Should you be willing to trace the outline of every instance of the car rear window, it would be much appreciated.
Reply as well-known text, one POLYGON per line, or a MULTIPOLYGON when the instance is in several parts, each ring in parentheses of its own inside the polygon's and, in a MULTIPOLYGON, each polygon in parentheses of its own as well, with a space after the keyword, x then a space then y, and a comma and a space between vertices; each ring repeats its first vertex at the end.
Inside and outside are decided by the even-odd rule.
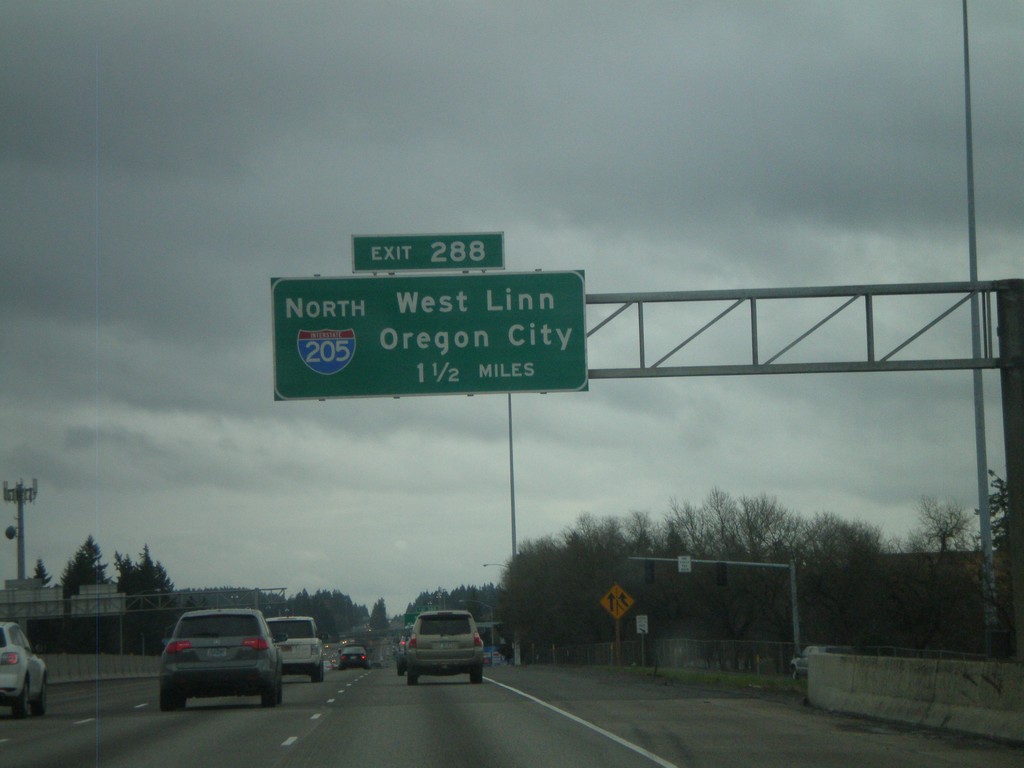
POLYGON ((469 618, 462 616, 451 617, 447 616, 433 616, 429 617, 421 617, 420 621, 419 634, 428 635, 448 635, 467 634, 471 633, 469 618))
POLYGON ((3 629, 0 629, 0 647, 4 647, 8 644, 7 643, 6 637, 3 629))
POLYGON ((273 632, 286 634, 289 639, 302 638, 313 638, 315 635, 311 622, 304 620, 274 620, 268 622, 273 632))
POLYGON ((182 617, 175 637, 225 637, 256 636, 260 634, 259 624, 255 616, 241 615, 224 615, 210 616, 182 617))

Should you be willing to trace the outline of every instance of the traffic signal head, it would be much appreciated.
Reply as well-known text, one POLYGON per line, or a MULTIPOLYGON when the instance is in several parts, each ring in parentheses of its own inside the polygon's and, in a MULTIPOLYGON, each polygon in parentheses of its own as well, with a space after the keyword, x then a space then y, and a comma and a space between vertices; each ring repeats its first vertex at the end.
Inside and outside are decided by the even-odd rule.
POLYGON ((716 562, 716 585, 723 587, 728 586, 728 576, 727 563, 722 561, 716 562))

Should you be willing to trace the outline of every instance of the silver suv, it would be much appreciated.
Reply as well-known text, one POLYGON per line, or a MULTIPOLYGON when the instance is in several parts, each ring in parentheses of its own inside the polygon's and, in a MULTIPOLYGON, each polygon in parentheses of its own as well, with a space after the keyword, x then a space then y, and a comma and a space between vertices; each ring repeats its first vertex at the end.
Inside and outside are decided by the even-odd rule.
POLYGON ((472 615, 469 611, 453 610, 449 611, 431 611, 422 613, 416 618, 411 636, 406 646, 406 676, 408 685, 417 685, 420 675, 451 675, 469 673, 471 683, 481 683, 483 679, 483 643, 472 615))
POLYGON ((322 682, 324 678, 324 653, 323 636, 319 635, 315 621, 311 616, 289 616, 266 619, 281 651, 284 674, 308 674, 312 682, 322 682))
POLYGON ((253 609, 189 611, 181 616, 161 655, 160 670, 160 709, 165 712, 184 707, 188 697, 246 696, 260 695, 262 707, 273 707, 282 701, 282 668, 281 653, 261 612, 253 609))

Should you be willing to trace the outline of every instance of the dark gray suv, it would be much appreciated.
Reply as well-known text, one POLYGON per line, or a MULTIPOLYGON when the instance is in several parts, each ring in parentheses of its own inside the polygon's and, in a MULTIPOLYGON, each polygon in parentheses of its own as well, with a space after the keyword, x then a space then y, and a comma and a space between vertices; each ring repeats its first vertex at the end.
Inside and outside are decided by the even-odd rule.
POLYGON ((273 707, 282 701, 282 664, 281 653, 261 612, 251 609, 190 611, 182 615, 162 653, 160 669, 160 707, 163 712, 185 707, 188 697, 247 696, 260 695, 262 707, 273 707))

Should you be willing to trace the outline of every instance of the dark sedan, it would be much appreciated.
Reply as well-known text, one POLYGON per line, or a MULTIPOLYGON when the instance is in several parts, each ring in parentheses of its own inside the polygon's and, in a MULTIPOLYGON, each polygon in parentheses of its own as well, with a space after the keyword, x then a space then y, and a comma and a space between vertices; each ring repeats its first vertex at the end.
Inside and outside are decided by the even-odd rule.
POLYGON ((366 649, 361 646, 347 646, 342 651, 339 657, 338 669, 361 668, 370 669, 370 660, 366 649))

